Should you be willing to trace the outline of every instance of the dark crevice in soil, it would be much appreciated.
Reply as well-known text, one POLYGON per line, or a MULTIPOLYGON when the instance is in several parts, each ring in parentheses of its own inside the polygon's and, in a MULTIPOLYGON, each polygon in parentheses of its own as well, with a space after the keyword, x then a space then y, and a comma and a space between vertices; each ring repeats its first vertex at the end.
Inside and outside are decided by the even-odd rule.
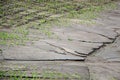
POLYGON ((34 60, 28 59, 10 59, 4 58, 4 61, 84 61, 84 59, 43 59, 37 60, 39 59, 34 60))
MULTIPOLYGON (((24 74, 21 78, 21 76, 14 75, 16 76, 12 75, 2 75, 3 78, 0 78, 0 80, 7 80, 11 78, 18 78, 27 79, 25 78, 29 79, 33 79, 34 77, 32 76, 24 76, 24 74)), ((42 77, 35 77, 37 79, 42 79, 42 77)))
POLYGON ((87 65, 88 74, 89 80, 91 80, 91 75, 89 67, 87 65))
POLYGON ((0 60, 4 60, 3 52, 1 48, 0 51, 0 60))
POLYGON ((93 33, 101 36, 107 38, 111 40, 114 40, 114 38, 111 38, 102 34, 94 32, 87 31, 85 30, 80 30, 83 31, 90 33, 93 33))
POLYGON ((86 57, 87 55, 88 54, 77 52, 79 51, 74 51, 79 54, 80 54, 81 57, 86 57))
POLYGON ((102 45, 97 48, 93 48, 93 52, 92 50, 88 55, 88 56, 92 54, 105 46, 105 44, 102 45))
POLYGON ((112 43, 113 39, 111 42, 99 42, 89 41, 79 40, 77 40, 81 42, 92 43, 99 43, 104 44, 108 44, 112 43))
POLYGON ((101 36, 105 37, 111 40, 114 40, 114 38, 111 38, 107 36, 101 34, 95 33, 101 36))
POLYGON ((45 43, 50 44, 48 45, 52 46, 59 49, 64 51, 66 54, 69 53, 73 55, 82 57, 84 55, 80 54, 79 54, 74 51, 70 51, 66 49, 63 47, 57 46, 47 42, 45 43))
MULTIPOLYGON (((52 78, 49 76, 45 76, 45 77, 41 75, 36 76, 34 77, 33 75, 29 76, 25 76, 25 75, 20 76, 18 75, 19 76, 15 75, 16 76, 12 75, 3 75, 2 77, 4 78, 1 79, 0 77, 0 80, 7 80, 10 78, 22 78, 23 80, 26 79, 26 78, 32 80, 30 79, 34 80, 32 79, 39 80, 39 79, 42 80, 40 79, 45 80, 52 80, 50 79, 55 80, 70 80, 68 79, 72 80, 71 79, 68 75, 68 77, 65 77, 67 76, 60 78, 62 77, 55 78, 57 77, 52 77, 52 78)), ((72 78, 72 79, 73 80, 79 80, 79 78, 72 78)))
POLYGON ((66 55, 65 51, 64 53, 61 53, 55 50, 49 50, 50 52, 54 52, 58 54, 66 55))
POLYGON ((103 45, 98 48, 93 50, 93 51, 88 55, 93 54, 102 49, 105 47, 106 47, 111 44, 113 44, 120 35, 115 31, 113 31, 117 33, 117 34, 113 40, 112 41, 112 42, 107 43, 109 42, 104 42, 103 45))

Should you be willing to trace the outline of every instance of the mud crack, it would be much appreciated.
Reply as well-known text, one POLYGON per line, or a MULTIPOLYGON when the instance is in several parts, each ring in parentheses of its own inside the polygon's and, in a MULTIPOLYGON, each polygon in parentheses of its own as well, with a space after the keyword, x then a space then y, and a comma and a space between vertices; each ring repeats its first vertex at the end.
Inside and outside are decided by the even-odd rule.
POLYGON ((113 31, 117 34, 113 40, 112 38, 112 42, 104 42, 103 45, 98 48, 94 49, 90 54, 89 52, 89 55, 93 54, 106 47, 109 45, 113 44, 120 35, 120 34, 118 34, 115 30, 113 31))
POLYGON ((68 49, 68 48, 57 46, 48 42, 45 42, 48 44, 54 47, 58 48, 63 51, 64 51, 67 56, 67 53, 69 53, 76 56, 85 57, 85 55, 84 54, 80 54, 76 53, 76 51, 68 49))
POLYGON ((4 57, 2 53, 3 53, 1 48, 0 50, 0 60, 4 60, 4 57))

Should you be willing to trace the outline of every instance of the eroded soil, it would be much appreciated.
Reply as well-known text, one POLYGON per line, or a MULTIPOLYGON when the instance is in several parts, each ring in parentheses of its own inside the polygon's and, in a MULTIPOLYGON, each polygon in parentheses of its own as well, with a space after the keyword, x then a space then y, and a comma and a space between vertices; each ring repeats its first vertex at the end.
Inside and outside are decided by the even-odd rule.
MULTIPOLYGON (((51 15, 46 13, 41 13, 41 11, 37 9, 37 11, 31 8, 27 7, 26 8, 28 9, 22 9, 22 7, 17 9, 16 10, 13 15, 7 16, 8 14, 5 15, 5 18, 7 18, 7 24, 1 24, 1 29, 0 30, 2 31, 6 31, 10 32, 7 28, 11 25, 8 22, 9 19, 11 21, 15 19, 17 23, 16 25, 15 21, 12 25, 15 26, 11 28, 10 33, 14 28, 14 27, 24 25, 30 27, 29 29, 34 33, 26 35, 34 38, 31 39, 33 40, 28 41, 23 45, 13 45, 8 46, 1 44, 0 47, 0 58, 1 60, 0 69, 5 71, 12 70, 16 70, 14 71, 20 70, 27 73, 27 75, 23 77, 27 77, 31 78, 32 74, 31 73, 33 70, 38 73, 40 74, 37 76, 42 78, 41 75, 42 71, 47 70, 53 71, 57 71, 61 73, 70 74, 78 74, 81 78, 76 77, 68 79, 75 80, 120 80, 120 62, 120 11, 120 5, 118 2, 118 7, 117 9, 108 11, 101 13, 101 17, 98 18, 94 21, 98 24, 90 25, 84 25, 73 23, 71 26, 67 27, 56 27, 56 26, 51 28, 52 34, 56 35, 56 37, 49 38, 42 34, 38 31, 33 29, 33 28, 37 29, 33 26, 41 24, 37 21, 42 18, 38 16, 42 14, 43 19, 50 18, 51 15), (29 18, 25 19, 27 15, 31 15, 29 18), (33 25, 30 23, 32 22, 36 23, 33 25), (2 26, 6 26, 6 28, 3 28, 2 26), (15 16, 20 15, 17 17, 15 16)), ((54 14, 55 18, 62 15, 54 14)), ((59 78, 54 77, 51 78, 55 80, 59 78)), ((67 80, 65 78, 59 79, 63 80, 63 79, 67 80)), ((45 5, 40 5, 43 6, 45 5)))

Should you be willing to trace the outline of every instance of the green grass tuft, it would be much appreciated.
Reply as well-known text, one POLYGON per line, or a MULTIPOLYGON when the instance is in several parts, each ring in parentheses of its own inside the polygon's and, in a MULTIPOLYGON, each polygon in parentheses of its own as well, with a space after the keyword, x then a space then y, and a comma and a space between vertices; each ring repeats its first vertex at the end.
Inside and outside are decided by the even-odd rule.
POLYGON ((20 38, 19 35, 13 33, 1 32, 0 33, 0 39, 3 40, 9 40, 16 39, 16 40, 20 38))
POLYGON ((19 71, 0 71, 0 79, 11 80, 48 80, 46 79, 53 80, 59 80, 57 79, 64 80, 64 79, 67 80, 65 79, 70 80, 74 79, 81 80, 81 76, 80 75, 75 73, 76 74, 63 73, 56 71, 46 70, 41 73, 33 72, 29 73, 29 77, 28 75, 27 77, 28 73, 27 72, 21 71, 17 70, 19 71))

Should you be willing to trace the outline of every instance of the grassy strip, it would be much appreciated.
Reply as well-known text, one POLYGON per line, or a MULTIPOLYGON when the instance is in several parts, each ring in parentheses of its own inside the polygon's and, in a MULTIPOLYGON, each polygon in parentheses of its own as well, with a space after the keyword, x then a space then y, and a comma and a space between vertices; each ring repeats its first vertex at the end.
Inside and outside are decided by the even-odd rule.
POLYGON ((29 77, 27 74, 27 72, 21 71, 0 71, 0 79, 11 80, 49 80, 47 79, 52 80, 67 80, 65 79, 70 80, 74 79, 81 80, 81 78, 79 74, 73 74, 63 73, 55 71, 50 71, 46 70, 41 73, 33 72, 29 73, 29 77))
MULTIPOLYGON (((73 1, 64 0, 66 1, 55 0, 50 0, 44 1, 46 0, 41 1, 41 0, 37 2, 40 4, 38 4, 35 2, 37 5, 35 5, 29 1, 31 3, 27 3, 25 6, 24 2, 20 2, 20 4, 16 3, 15 4, 17 5, 14 5, 16 9, 17 6, 17 10, 15 10, 16 13, 19 14, 21 11, 20 12, 19 7, 23 6, 28 9, 29 9, 30 6, 33 5, 33 11, 37 11, 36 10, 39 12, 40 11, 44 12, 44 10, 48 10, 46 11, 50 14, 44 13, 46 14, 39 15, 33 12, 29 14, 25 14, 26 16, 21 17, 21 15, 16 15, 18 16, 16 18, 19 20, 13 19, 7 20, 6 16, 5 18, 3 17, 0 21, 1 21, 0 24, 4 26, 5 28, 5 24, 7 26, 16 26, 14 27, 20 26, 19 28, 15 28, 13 32, 11 33, 4 32, 0 32, 0 44, 7 44, 11 42, 17 44, 15 43, 18 39, 17 45, 20 41, 26 40, 25 37, 29 34, 29 30, 28 29, 32 27, 32 29, 38 29, 44 34, 50 37, 52 35, 53 35, 51 31, 50 32, 51 27, 56 25, 59 26, 65 26, 72 25, 70 24, 75 22, 71 22, 71 19, 77 19, 76 23, 77 22, 84 24, 93 24, 92 19, 94 19, 99 16, 98 14, 102 11, 110 9, 112 9, 116 8, 116 5, 112 2, 110 1, 109 3, 105 1, 105 3, 103 0, 99 0, 102 1, 101 3, 98 1, 95 2, 90 0, 90 2, 77 2, 73 0, 73 1), (59 17, 51 17, 46 15, 50 15, 49 14, 53 16, 57 14, 59 14, 58 13, 63 16, 59 17), (22 27, 21 25, 25 25, 27 26, 22 27), (25 24, 30 24, 30 26, 28 26, 25 24), (33 22, 34 23, 32 25, 31 22, 33 22), (35 22, 37 23, 35 25, 34 22, 35 22), (37 22, 35 21, 39 21, 37 22), (44 6, 45 5, 47 6, 44 6)), ((14 15, 14 11, 14 10, 13 9, 13 13, 14 15)))
POLYGON ((15 39, 19 39, 20 37, 16 34, 4 32, 0 32, 0 39, 3 40, 7 40, 10 39, 8 40, 15 39))
POLYGON ((27 29, 28 28, 21 27, 17 27, 19 28, 15 28, 13 31, 13 32, 10 33, 6 32, 0 32, 0 44, 3 45, 3 44, 6 45, 6 44, 8 45, 12 45, 16 44, 14 45, 24 44, 25 41, 28 40, 27 36, 29 33, 27 29))

